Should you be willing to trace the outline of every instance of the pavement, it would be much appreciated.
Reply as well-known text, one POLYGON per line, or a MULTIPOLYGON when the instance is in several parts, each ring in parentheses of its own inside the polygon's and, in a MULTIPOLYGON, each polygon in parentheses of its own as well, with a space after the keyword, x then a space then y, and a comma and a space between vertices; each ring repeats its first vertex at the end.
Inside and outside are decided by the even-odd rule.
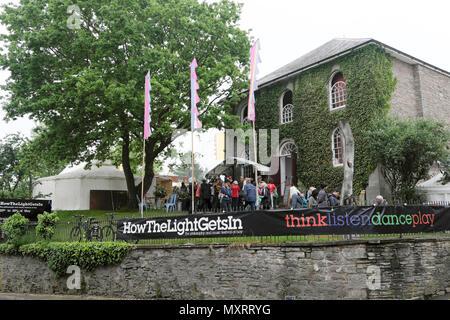
POLYGON ((107 297, 97 296, 75 295, 62 295, 38 294, 16 293, 0 293, 0 300, 126 300, 124 299, 113 298, 107 297))
MULTIPOLYGON (((59 295, 41 294, 9 293, 0 293, 0 300, 134 300, 132 299, 122 299, 106 297, 98 296, 73 295, 59 295)), ((433 297, 428 300, 450 300, 450 293, 443 296, 433 297)))

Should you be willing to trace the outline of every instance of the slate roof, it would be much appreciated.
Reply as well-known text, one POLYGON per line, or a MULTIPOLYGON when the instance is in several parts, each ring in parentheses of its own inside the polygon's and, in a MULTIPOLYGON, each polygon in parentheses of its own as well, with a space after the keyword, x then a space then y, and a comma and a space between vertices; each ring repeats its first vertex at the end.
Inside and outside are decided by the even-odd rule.
POLYGON ((420 63, 444 73, 450 76, 450 73, 440 69, 395 49, 384 44, 372 38, 337 38, 329 41, 317 48, 291 62, 258 80, 258 88, 260 89, 283 78, 299 72, 336 57, 340 55, 348 53, 355 49, 371 43, 378 45, 390 51, 420 63))

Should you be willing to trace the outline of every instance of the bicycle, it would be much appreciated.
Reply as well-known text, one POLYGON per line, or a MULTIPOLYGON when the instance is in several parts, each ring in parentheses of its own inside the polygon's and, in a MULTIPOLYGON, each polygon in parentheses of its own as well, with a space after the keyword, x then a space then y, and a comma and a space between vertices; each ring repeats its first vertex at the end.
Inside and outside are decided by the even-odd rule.
POLYGON ((81 242, 84 238, 88 241, 102 241, 102 229, 98 221, 96 221, 94 217, 90 217, 84 221, 81 220, 86 216, 82 215, 74 215, 72 216, 79 219, 76 226, 73 227, 70 232, 69 238, 71 242, 76 241, 81 242))
MULTIPOLYGON (((106 241, 116 241, 117 227, 117 226, 114 220, 114 215, 118 214, 116 213, 106 213, 107 219, 107 225, 105 225, 102 229, 103 239, 106 241)), ((130 240, 132 239, 126 240, 124 238, 124 242, 137 244, 139 240, 130 240)))
POLYGON ((107 225, 103 226, 102 229, 103 239, 106 241, 115 241, 116 239, 116 234, 117 228, 114 222, 114 216, 118 213, 108 213, 104 214, 107 216, 107 222, 106 220, 107 225))

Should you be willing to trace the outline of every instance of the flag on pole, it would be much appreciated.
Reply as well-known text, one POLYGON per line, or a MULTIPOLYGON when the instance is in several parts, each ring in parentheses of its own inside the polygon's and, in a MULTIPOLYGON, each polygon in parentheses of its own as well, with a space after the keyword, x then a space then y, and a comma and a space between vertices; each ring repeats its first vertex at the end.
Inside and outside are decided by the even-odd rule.
POLYGON ((150 79, 150 72, 149 70, 147 74, 145 77, 145 103, 144 124, 144 139, 147 139, 150 135, 151 137, 151 130, 150 126, 151 120, 150 113, 151 115, 150 102, 151 102, 150 95, 151 88, 150 79))
POLYGON ((196 105, 200 100, 200 99, 197 93, 197 89, 199 89, 199 86, 197 82, 197 76, 195 70, 198 67, 195 57, 191 63, 190 68, 191 90, 191 131, 193 131, 198 128, 202 128, 202 124, 199 120, 198 117, 199 113, 196 105))
POLYGON ((255 99, 254 92, 258 89, 256 81, 256 76, 259 72, 257 64, 261 62, 260 58, 259 53, 260 48, 259 39, 258 39, 253 46, 250 51, 250 60, 251 64, 250 83, 249 95, 248 106, 248 121, 255 121, 255 99))

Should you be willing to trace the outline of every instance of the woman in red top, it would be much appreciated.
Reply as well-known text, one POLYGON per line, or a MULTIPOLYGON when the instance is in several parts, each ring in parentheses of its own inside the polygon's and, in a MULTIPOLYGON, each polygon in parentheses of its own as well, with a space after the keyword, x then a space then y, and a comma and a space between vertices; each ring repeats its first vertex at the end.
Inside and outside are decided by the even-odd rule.
POLYGON ((270 193, 271 207, 273 210, 274 206, 274 196, 273 198, 274 193, 277 188, 276 187, 271 181, 269 178, 269 183, 266 185, 269 187, 270 193))
POLYGON ((232 194, 232 209, 233 211, 237 211, 238 210, 239 200, 239 193, 241 190, 239 186, 237 181, 234 181, 232 187, 231 186, 232 194))

